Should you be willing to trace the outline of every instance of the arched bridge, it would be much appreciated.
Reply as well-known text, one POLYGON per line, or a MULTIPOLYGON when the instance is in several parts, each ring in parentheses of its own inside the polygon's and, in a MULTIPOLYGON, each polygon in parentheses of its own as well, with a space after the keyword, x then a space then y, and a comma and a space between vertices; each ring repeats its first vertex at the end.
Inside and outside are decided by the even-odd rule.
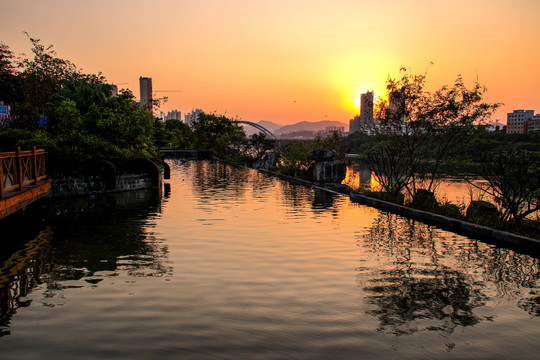
POLYGON ((246 121, 240 120, 242 121, 238 121, 238 123, 246 124, 256 128, 257 129, 262 132, 266 135, 274 139, 277 139, 275 135, 267 129, 261 125, 259 124, 248 121, 246 121))

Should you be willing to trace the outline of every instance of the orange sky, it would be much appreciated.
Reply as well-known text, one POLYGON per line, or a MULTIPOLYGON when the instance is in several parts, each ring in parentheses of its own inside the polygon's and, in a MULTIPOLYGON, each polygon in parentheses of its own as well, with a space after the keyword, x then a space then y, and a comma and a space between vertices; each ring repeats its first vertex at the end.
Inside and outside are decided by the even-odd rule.
POLYGON ((152 77, 154 90, 180 90, 184 92, 156 93, 170 99, 160 110, 180 109, 183 113, 199 108, 254 122, 265 120, 286 124, 302 121, 336 120, 347 123, 357 113, 358 94, 373 89, 376 97, 382 95, 387 77, 397 75, 401 65, 422 74, 429 66, 428 77, 431 90, 453 82, 459 73, 470 87, 476 79, 488 88, 486 101, 506 103, 494 118, 506 123, 506 113, 515 109, 533 109, 540 114, 540 0, 456 0, 443 2, 436 0, 333 0, 260 0, 95 0, 91 1, 57 0, 0 0, 3 18, 0 24, 1 41, 17 54, 30 51, 30 43, 22 31, 41 39, 44 45, 53 44, 59 57, 70 60, 90 74, 100 72, 112 83, 122 83, 139 96, 138 76, 152 77))

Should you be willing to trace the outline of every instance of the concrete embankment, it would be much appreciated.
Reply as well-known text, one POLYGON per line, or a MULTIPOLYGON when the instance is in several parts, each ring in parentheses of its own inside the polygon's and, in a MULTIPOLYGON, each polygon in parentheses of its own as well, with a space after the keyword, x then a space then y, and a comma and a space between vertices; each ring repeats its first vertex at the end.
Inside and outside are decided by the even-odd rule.
POLYGON ((79 196, 103 194, 113 192, 137 190, 148 188, 152 186, 152 181, 150 175, 146 174, 138 174, 140 175, 118 176, 114 178, 114 186, 110 187, 107 180, 101 177, 79 178, 73 178, 51 179, 51 184, 50 197, 60 197, 79 196))
POLYGON ((116 192, 137 190, 155 187, 161 187, 162 181, 162 176, 161 171, 155 163, 147 159, 139 159, 132 161, 114 164, 109 161, 104 161, 100 170, 99 175, 82 178, 72 178, 50 179, 51 187, 49 197, 61 197, 95 195, 116 192), (118 174, 120 169, 126 174, 118 174))

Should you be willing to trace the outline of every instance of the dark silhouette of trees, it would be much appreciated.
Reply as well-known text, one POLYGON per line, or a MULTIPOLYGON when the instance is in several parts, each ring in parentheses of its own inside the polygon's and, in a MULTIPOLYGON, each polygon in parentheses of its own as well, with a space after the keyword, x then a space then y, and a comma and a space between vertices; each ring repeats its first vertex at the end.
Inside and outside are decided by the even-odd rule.
POLYGON ((484 156, 480 164, 473 168, 476 174, 487 181, 490 186, 480 186, 473 182, 471 184, 485 192, 494 199, 502 210, 502 220, 506 222, 510 220, 517 224, 521 224, 528 215, 540 210, 540 152, 534 152, 526 150, 516 150, 511 152, 489 153, 484 156))
POLYGON ((452 150, 475 125, 488 119, 499 104, 486 104, 481 99, 486 89, 475 83, 472 89, 468 89, 459 75, 453 86, 445 86, 433 93, 425 91, 426 75, 412 75, 405 69, 401 69, 402 75, 400 79, 389 79, 387 83, 387 98, 378 99, 376 115, 379 122, 373 130, 379 138, 378 144, 365 152, 363 159, 374 172, 384 190, 392 194, 397 194, 405 190, 413 199, 419 188, 433 192, 444 172, 444 166, 452 150))

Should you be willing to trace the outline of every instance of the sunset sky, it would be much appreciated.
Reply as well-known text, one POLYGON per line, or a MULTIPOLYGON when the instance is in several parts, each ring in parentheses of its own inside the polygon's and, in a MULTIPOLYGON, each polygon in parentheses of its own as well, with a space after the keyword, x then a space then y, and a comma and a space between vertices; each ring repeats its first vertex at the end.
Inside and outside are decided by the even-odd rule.
POLYGON ((445 84, 452 84, 460 73, 469 87, 477 80, 488 88, 486 101, 505 103, 493 118, 506 122, 506 113, 516 109, 533 109, 540 114, 540 0, 457 0, 449 1, 427 0, 332 1, 306 0, 151 0, 99 0, 87 1, 61 0, 0 0, 3 17, 0 23, 0 40, 16 54, 30 53, 30 43, 23 31, 47 45, 53 44, 58 56, 71 61, 88 73, 102 72, 109 82, 130 89, 139 97, 138 76, 152 77, 154 90, 182 90, 182 92, 157 92, 157 96, 168 96, 169 101, 160 108, 163 113, 176 108, 184 113, 199 108, 254 122, 264 120, 287 124, 303 121, 337 120, 346 123, 358 112, 359 94, 374 89, 376 97, 383 95, 387 76, 397 76, 400 67, 405 66, 415 73, 428 72, 429 89, 433 90, 445 84))

